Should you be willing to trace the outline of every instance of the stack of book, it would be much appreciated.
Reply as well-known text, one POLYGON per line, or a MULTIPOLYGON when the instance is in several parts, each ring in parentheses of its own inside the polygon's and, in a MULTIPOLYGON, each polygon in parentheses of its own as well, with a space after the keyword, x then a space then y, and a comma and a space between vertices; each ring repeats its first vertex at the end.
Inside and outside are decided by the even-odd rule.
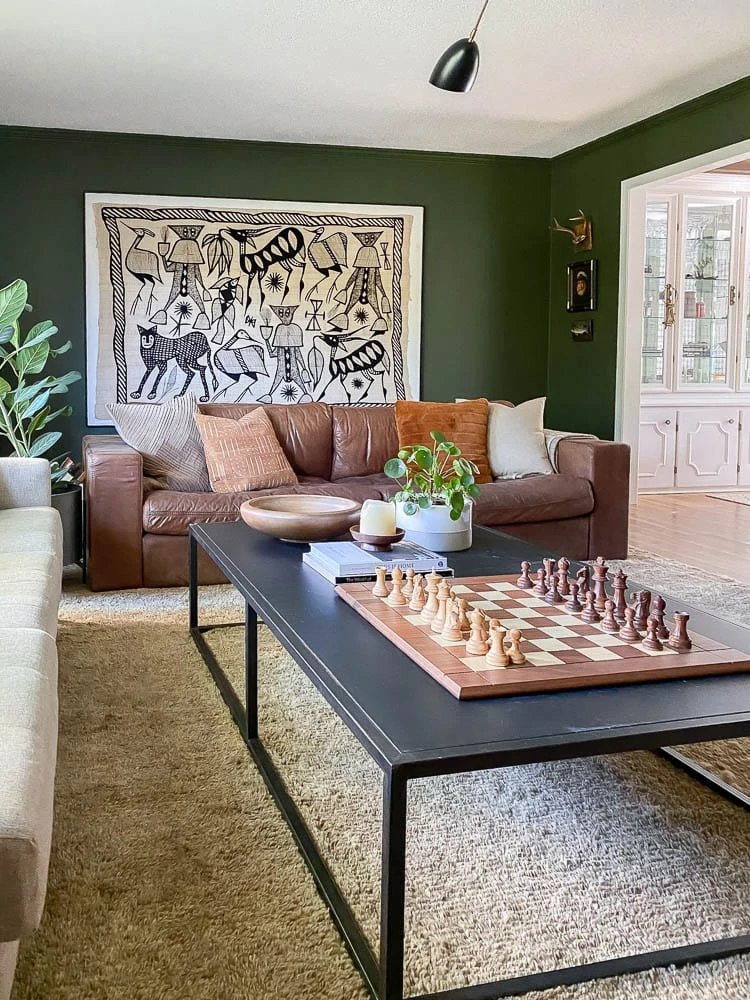
POLYGON ((303 553, 302 561, 334 584, 375 581, 376 577, 375 567, 386 565, 388 578, 397 565, 403 572, 412 567, 416 573, 424 574, 434 571, 443 576, 453 576, 453 570, 449 568, 445 557, 414 543, 405 541, 393 544, 390 550, 385 552, 366 551, 354 542, 327 542, 310 544, 310 552, 303 553))

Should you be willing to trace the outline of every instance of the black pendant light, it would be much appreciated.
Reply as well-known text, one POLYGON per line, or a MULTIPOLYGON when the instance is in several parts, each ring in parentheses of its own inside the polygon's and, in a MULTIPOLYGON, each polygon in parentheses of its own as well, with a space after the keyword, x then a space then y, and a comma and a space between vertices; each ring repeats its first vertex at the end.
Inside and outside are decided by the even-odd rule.
POLYGON ((455 42, 439 57, 428 82, 440 89, 460 93, 468 92, 474 84, 479 69, 479 49, 474 39, 489 2, 485 1, 475 25, 468 37, 455 42))

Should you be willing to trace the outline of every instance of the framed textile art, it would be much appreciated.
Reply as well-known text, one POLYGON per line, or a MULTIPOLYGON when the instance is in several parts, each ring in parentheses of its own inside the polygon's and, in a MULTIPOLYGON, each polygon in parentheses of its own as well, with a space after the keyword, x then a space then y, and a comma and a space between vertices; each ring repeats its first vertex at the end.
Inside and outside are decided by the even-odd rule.
POLYGON ((189 393, 204 401, 293 403, 320 399, 329 403, 380 404, 419 397, 422 242, 422 207, 243 201, 88 193, 85 197, 86 229, 87 368, 88 421, 91 425, 111 424, 106 404, 146 400, 159 402, 189 393))

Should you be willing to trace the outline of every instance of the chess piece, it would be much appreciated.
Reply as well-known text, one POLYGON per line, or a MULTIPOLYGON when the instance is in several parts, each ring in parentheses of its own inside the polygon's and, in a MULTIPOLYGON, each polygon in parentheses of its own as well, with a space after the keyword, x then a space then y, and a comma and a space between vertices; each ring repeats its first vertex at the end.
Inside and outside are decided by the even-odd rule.
POLYGON ((595 624, 599 622, 601 617, 595 605, 595 594, 593 590, 589 589, 585 595, 586 604, 582 614, 582 620, 589 624, 595 624))
POLYGON ((439 583, 443 579, 433 569, 426 577, 426 602, 421 612, 420 617, 423 622, 430 623, 433 619, 439 608, 437 597, 439 583))
POLYGON ((570 562, 564 555, 558 562, 557 577, 558 579, 557 590, 561 597, 566 598, 569 594, 569 576, 570 562))
POLYGON ((450 586, 446 580, 442 579, 438 589, 437 597, 438 603, 438 609, 431 622, 430 628, 433 632, 440 633, 445 623, 447 608, 447 603, 450 599, 450 586))
POLYGON ((537 571, 537 582, 533 588, 533 592, 544 597, 547 589, 546 582, 546 576, 544 568, 539 568, 537 571))
POLYGON ((474 609, 469 616, 471 627, 471 634, 466 646, 466 651, 471 655, 485 655, 489 648, 488 637, 485 628, 485 617, 480 609, 474 609))
POLYGON ((667 641, 668 647, 682 652, 692 649, 692 642, 689 637, 687 630, 687 622, 689 619, 689 614, 685 613, 675 612, 674 615, 675 628, 667 641))
POLYGON ((416 612, 421 612, 426 602, 426 598, 424 590, 424 578, 418 574, 414 576, 413 587, 409 608, 416 612))
POLYGON ((403 592, 403 582, 404 574, 397 565, 392 571, 392 588, 386 602, 391 606, 398 607, 407 605, 408 601, 403 592))
POLYGON ((664 640, 669 638, 669 631, 664 622, 664 615, 666 607, 666 603, 664 599, 661 595, 657 595, 654 599, 653 604, 653 616, 656 620, 657 624, 657 634, 660 640, 664 640))
POLYGON ((613 579, 614 616, 616 621, 621 625, 625 623, 625 609, 627 605, 625 595, 627 584, 627 575, 619 568, 615 573, 613 579))
POLYGON ((465 599, 459 598, 456 603, 458 618, 457 626, 465 638, 469 635, 471 627, 467 612, 468 604, 465 599))
POLYGON ((555 567, 555 560, 549 557, 542 560, 545 571, 545 583, 548 591, 550 584, 550 577, 554 575, 555 567))
POLYGON ((526 657, 521 648, 521 639, 522 635, 520 629, 513 629, 509 632, 511 643, 511 647, 509 651, 509 655, 510 663, 514 666, 519 666, 526 663, 526 657))
POLYGON ((644 648, 653 651, 662 651, 663 645, 658 636, 658 621, 653 615, 647 619, 647 633, 646 637, 643 641, 644 648))
POLYGON ((544 599, 547 603, 552 604, 563 603, 563 599, 558 592, 558 579, 555 573, 553 572, 548 574, 547 579, 548 588, 544 596, 544 599))
POLYGON ((571 581, 569 584, 569 598, 565 606, 567 610, 573 613, 580 613, 583 609, 579 599, 579 587, 577 582, 571 581))
POLYGON ((450 641, 459 642, 463 640, 463 636, 458 626, 458 617, 455 602, 451 598, 446 604, 446 612, 445 623, 441 633, 442 638, 450 641))
POLYGON ((634 603, 635 613, 634 624, 635 628, 641 631, 647 628, 647 623, 650 616, 651 594, 648 590, 637 592, 634 603))
POLYGON ((601 556, 597 557, 593 570, 593 588, 595 596, 595 607, 597 611, 602 612, 605 608, 605 604, 607 597, 606 586, 608 567, 601 556))
POLYGON ((517 581, 517 586, 521 589, 531 589, 533 585, 530 575, 530 563, 524 560, 521 564, 521 574, 517 581))
POLYGON ((590 571, 588 565, 585 565, 577 571, 576 578, 579 589, 579 595, 585 595, 590 588, 590 571))
POLYGON ((504 645, 506 631, 502 626, 499 621, 493 620, 491 624, 490 635, 490 648, 484 660, 488 666, 494 668, 501 668, 509 666, 510 660, 504 645))
POLYGON ((621 639, 630 642, 634 642, 641 639, 641 635, 636 629, 633 624, 635 615, 635 610, 631 607, 626 607, 625 612, 625 624, 621 626, 618 634, 621 639))
POLYGON ((412 597, 415 572, 413 568, 409 567, 406 571, 406 580, 402 591, 405 597, 412 597))
POLYGON ((614 601, 611 599, 607 599, 605 603, 605 609, 603 617, 601 621, 601 627, 605 632, 614 633, 619 631, 620 626, 616 620, 614 614, 614 601))
POLYGON ((375 567, 376 578, 376 582, 372 590, 373 596, 380 597, 387 597, 389 593, 386 583, 387 569, 384 565, 379 565, 375 567))

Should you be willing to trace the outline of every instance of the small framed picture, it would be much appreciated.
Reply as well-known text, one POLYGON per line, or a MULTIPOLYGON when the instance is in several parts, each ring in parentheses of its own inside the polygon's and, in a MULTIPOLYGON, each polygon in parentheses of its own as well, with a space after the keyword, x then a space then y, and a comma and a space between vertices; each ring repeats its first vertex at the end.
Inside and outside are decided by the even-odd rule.
POLYGON ((573 263, 568 265, 568 288, 567 311, 572 312, 590 311, 596 309, 596 260, 591 260, 573 263))
POLYGON ((573 341, 578 342, 586 342, 593 341, 593 319, 583 319, 574 321, 571 326, 571 333, 573 341))

